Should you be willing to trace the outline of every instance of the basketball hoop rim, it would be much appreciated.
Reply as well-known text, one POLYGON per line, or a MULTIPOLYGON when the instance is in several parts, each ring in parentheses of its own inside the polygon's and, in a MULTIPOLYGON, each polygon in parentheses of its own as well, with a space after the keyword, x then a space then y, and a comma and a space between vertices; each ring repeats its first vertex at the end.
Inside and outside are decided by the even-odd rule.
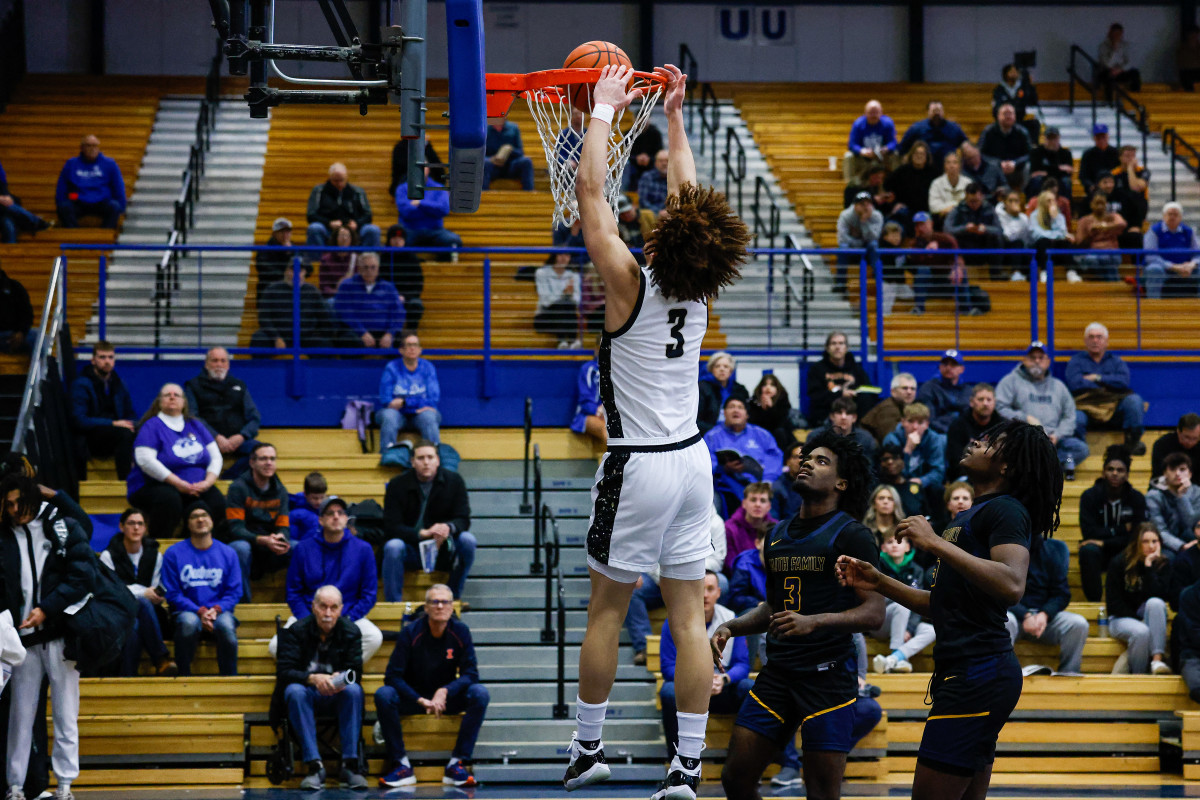
MULTIPOLYGON (((487 97, 487 118, 505 117, 513 101, 518 96, 527 96, 528 92, 544 91, 540 99, 547 102, 566 102, 569 91, 566 87, 583 84, 596 84, 602 73, 602 68, 560 68, 526 73, 485 73, 485 89, 487 97)), ((669 79, 657 73, 634 71, 632 77, 651 86, 656 85, 664 89, 669 79)))

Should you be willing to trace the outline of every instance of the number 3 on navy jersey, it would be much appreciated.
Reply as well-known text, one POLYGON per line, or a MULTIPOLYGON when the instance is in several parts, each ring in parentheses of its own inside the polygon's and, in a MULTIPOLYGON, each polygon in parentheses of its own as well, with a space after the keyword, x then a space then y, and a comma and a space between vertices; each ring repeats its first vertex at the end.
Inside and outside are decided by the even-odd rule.
POLYGON ((784 610, 800 612, 800 599, 801 579, 798 577, 786 577, 784 580, 784 589, 786 593, 784 600, 784 610))
POLYGON ((671 326, 669 335, 674 339, 674 343, 666 346, 665 351, 666 358, 680 358, 684 353, 684 339, 682 332, 686 319, 687 313, 687 308, 679 308, 668 311, 668 322, 671 326))

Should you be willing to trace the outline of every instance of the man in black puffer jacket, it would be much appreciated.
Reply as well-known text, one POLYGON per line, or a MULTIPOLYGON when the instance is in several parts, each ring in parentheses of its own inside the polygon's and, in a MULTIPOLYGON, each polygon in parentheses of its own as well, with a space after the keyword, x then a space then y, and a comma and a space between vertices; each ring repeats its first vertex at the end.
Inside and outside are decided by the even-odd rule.
POLYGON ((255 439, 261 423, 261 416, 245 383, 229 374, 230 358, 224 347, 214 347, 206 353, 205 366, 201 373, 187 382, 184 387, 188 411, 205 423, 211 431, 223 457, 233 464, 224 470, 222 477, 226 479, 235 478, 245 472, 249 464, 249 455, 258 443, 255 439))

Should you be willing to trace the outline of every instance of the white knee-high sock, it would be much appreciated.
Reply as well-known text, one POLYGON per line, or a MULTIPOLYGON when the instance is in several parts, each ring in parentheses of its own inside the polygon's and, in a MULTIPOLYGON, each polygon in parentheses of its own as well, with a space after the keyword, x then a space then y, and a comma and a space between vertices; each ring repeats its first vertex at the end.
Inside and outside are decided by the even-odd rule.
POLYGON ((608 704, 607 700, 598 704, 588 704, 577 697, 577 740, 590 742, 600 740, 608 704))
POLYGON ((681 758, 699 759, 704 746, 704 737, 709 713, 700 714, 677 712, 677 718, 679 734, 679 740, 677 744, 677 752, 681 758))

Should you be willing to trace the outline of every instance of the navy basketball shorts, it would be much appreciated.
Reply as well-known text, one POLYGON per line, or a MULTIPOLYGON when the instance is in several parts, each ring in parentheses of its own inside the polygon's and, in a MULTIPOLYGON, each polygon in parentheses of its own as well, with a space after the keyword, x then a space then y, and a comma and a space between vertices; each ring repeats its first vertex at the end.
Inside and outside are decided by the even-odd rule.
POLYGON ((955 772, 976 772, 988 768, 994 761, 998 736, 1018 702, 1022 691, 1023 677, 1020 664, 1012 650, 1003 653, 965 659, 944 665, 936 665, 930 688, 932 702, 918 753, 918 760, 935 769, 947 764, 955 772))
POLYGON ((773 659, 761 671, 737 715, 735 724, 762 735, 781 748, 794 738, 798 729, 802 735, 802 750, 818 751, 849 752, 853 746, 854 705, 857 699, 857 668, 854 663, 832 664, 825 670, 799 672, 773 668, 773 659))

